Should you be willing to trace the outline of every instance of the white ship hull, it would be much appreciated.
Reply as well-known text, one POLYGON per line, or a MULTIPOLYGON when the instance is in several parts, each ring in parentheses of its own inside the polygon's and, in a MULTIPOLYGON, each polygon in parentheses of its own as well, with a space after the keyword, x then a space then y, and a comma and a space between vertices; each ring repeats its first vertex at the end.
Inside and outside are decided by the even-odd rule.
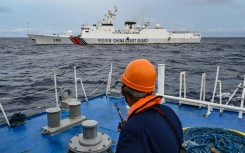
POLYGON ((163 44, 182 43, 200 43, 201 38, 199 37, 194 37, 192 33, 186 34, 182 36, 182 35, 163 36, 159 37, 143 35, 138 34, 140 35, 133 34, 135 35, 125 34, 105 37, 93 37, 85 36, 81 38, 88 44, 99 45, 97 44, 106 45, 111 45, 115 44, 118 45, 125 44, 123 45, 134 44, 163 44))
POLYGON ((136 44, 162 44, 183 43, 200 43, 201 38, 201 34, 197 32, 179 31, 168 31, 164 28, 162 28, 158 23, 155 28, 150 28, 150 23, 148 22, 145 23, 144 26, 140 27, 134 22, 130 21, 126 21, 124 29, 122 31, 114 29, 113 21, 116 14, 117 10, 116 7, 114 11, 108 11, 107 17, 107 21, 104 20, 97 25, 96 24, 92 25, 81 25, 81 31, 79 36, 74 37, 70 34, 64 35, 42 35, 28 34, 28 36, 38 44, 66 44, 89 45, 120 45, 125 44, 123 45, 136 44))
POLYGON ((88 45, 120 45, 141 44, 165 44, 186 43, 200 43, 201 37, 196 36, 195 37, 196 33, 183 33, 177 34, 179 33, 176 34, 159 36, 157 37, 148 35, 134 34, 112 34, 107 36, 103 35, 92 36, 88 35, 83 37, 76 37, 64 35, 42 35, 28 34, 28 35, 31 39, 35 41, 36 44, 44 44, 48 45, 53 44, 67 44, 88 45))
POLYGON ((46 35, 32 34, 28 34, 29 37, 34 41, 35 41, 36 44, 50 45, 53 44, 73 44, 71 40, 70 41, 71 36, 63 35, 46 35))

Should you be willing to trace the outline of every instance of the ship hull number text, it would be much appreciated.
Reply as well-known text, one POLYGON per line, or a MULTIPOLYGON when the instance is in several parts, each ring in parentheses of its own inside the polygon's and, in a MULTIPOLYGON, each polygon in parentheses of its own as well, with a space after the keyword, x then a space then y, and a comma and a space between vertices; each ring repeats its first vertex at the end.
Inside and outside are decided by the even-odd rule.
POLYGON ((53 38, 53 42, 61 42, 61 39, 56 39, 58 38, 54 39, 53 38))

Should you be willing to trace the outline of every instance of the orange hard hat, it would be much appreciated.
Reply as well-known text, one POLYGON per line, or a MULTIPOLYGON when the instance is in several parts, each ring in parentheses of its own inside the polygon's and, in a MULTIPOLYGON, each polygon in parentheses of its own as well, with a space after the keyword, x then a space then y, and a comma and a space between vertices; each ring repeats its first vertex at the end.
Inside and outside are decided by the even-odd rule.
POLYGON ((126 68, 124 72, 121 77, 121 81, 127 86, 135 90, 143 92, 150 92, 154 91, 155 87, 156 76, 156 72, 154 67, 148 60, 144 59, 138 59, 129 63, 126 68))

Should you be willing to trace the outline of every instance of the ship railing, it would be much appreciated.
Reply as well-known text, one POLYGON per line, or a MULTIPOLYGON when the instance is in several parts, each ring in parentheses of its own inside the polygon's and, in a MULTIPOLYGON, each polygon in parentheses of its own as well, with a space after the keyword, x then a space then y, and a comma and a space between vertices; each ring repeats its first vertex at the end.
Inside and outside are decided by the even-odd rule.
MULTIPOLYGON (((108 76, 106 76, 106 78, 96 89, 91 92, 88 96, 91 96, 98 91, 101 86, 107 82, 106 89, 106 95, 110 94, 111 83, 112 73, 113 63, 110 63, 95 71, 92 73, 86 74, 81 71, 75 66, 74 67, 62 72, 58 72, 57 69, 55 72, 51 72, 44 74, 36 76, 33 76, 33 78, 37 77, 44 76, 48 75, 53 74, 54 83, 54 87, 49 88, 49 89, 34 93, 23 96, 13 97, 9 98, 9 97, 4 98, 0 98, 0 112, 2 112, 3 116, 0 116, 0 118, 4 118, 7 124, 10 126, 10 123, 8 117, 9 117, 16 113, 11 113, 7 114, 2 105, 1 101, 8 100, 13 100, 15 99, 29 97, 38 94, 46 92, 52 90, 54 90, 55 94, 55 105, 58 106, 59 106, 60 97, 59 92, 58 90, 62 91, 63 87, 57 85, 57 78, 64 75, 73 70, 74 70, 74 78, 73 78, 75 81, 75 99, 78 99, 78 82, 80 82, 83 92, 86 102, 88 99, 83 82, 81 77, 78 77, 77 72, 77 71, 82 73, 84 77, 85 75, 89 76, 94 74, 98 74, 101 71, 110 66, 108 76)), ((35 107, 38 109, 46 108, 48 105, 52 105, 49 103, 48 104, 35 107)), ((27 111, 34 110, 33 106, 32 109, 29 109, 21 111, 23 113, 27 111)), ((68 75, 67 78, 69 78, 68 75)))
POLYGON ((0 108, 3 114, 7 124, 8 124, 9 127, 10 125, 10 123, 4 110, 1 103, 0 104, 0 108))
MULTIPOLYGON (((77 101, 79 96, 78 93, 78 83, 80 82, 81 87, 86 101, 88 101, 88 97, 92 96, 95 93, 101 88, 101 86, 107 82, 106 91, 105 95, 106 94, 107 96, 110 92, 111 82, 112 74, 113 64, 112 62, 95 71, 91 73, 87 74, 78 69, 75 65, 73 68, 74 72, 74 76, 75 94, 75 98, 77 101), (89 94, 87 94, 85 88, 82 77, 78 77, 78 72, 84 76, 90 76, 96 74, 97 74, 101 71, 108 67, 109 65, 110 67, 110 69, 108 75, 102 83, 94 90, 89 94)), ((57 86, 57 76, 60 76, 60 74, 56 73, 54 73, 54 82, 55 96, 57 107, 59 104, 59 96, 58 89, 61 87, 57 86)))
MULTIPOLYGON (((14 97, 10 98, 0 98, 0 100, 13 100, 15 99, 28 97, 42 93, 49 91, 55 88, 51 88, 43 91, 42 91, 27 95, 23 96, 14 97)), ((2 105, 2 103, 0 103, 0 109, 2 112, 3 116, 0 116, 0 118, 4 118, 7 124, 10 126, 10 122, 8 118, 9 117, 10 117, 16 113, 11 113, 7 114, 4 109, 2 105)), ((47 105, 51 105, 49 102, 48 104, 40 106, 38 106, 34 108, 33 107, 30 109, 25 110, 21 111, 23 113, 31 110, 31 111, 35 109, 41 109, 47 107, 47 105)))
MULTIPOLYGON (((225 109, 233 111, 238 112, 238 118, 242 118, 245 111, 244 105, 245 87, 245 75, 242 76, 244 79, 242 83, 240 83, 231 96, 225 104, 222 104, 222 84, 221 80, 218 79, 219 75, 219 71, 220 67, 218 65, 217 68, 214 87, 212 98, 210 102, 206 101, 205 100, 205 94, 206 74, 204 73, 202 74, 201 81, 200 95, 200 99, 198 100, 187 98, 186 97, 186 77, 185 72, 180 72, 179 96, 179 97, 167 95, 165 93, 165 64, 158 64, 158 84, 157 82, 158 88, 157 95, 160 95, 167 99, 175 100, 179 101, 179 104, 185 103, 186 104, 200 107, 205 106, 207 106, 207 111, 206 116, 210 115, 213 110, 213 108, 219 109, 221 114, 225 109), (228 105, 231 100, 239 88, 242 88, 242 93, 240 106, 241 107, 228 105), (214 103, 214 99, 216 92, 217 88, 217 84, 219 88, 219 103, 214 103)), ((161 102, 165 102, 164 100, 161 102)))
POLYGON ((76 84, 80 81, 82 88, 86 101, 88 101, 87 95, 83 84, 82 78, 78 78, 77 75, 77 71, 78 71, 84 75, 91 75, 96 74, 103 70, 107 67, 110 66, 110 71, 109 69, 108 77, 106 77, 104 81, 94 90, 89 94, 88 95, 88 96, 92 96, 95 92, 99 90, 103 84, 107 81, 106 94, 107 96, 110 92, 111 82, 112 74, 113 64, 112 62, 104 66, 96 71, 95 71, 92 73, 86 74, 81 71, 74 66, 74 70, 75 86, 75 99, 78 99, 78 84, 76 84))

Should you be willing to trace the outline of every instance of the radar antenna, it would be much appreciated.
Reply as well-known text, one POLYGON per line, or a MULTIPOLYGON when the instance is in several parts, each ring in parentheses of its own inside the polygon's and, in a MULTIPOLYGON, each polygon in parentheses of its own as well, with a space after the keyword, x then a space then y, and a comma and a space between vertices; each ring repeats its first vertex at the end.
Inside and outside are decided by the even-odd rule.
MULTIPOLYGON (((118 7, 114 6, 114 10, 113 11, 109 10, 108 9, 108 13, 105 15, 107 18, 107 19, 106 23, 113 24, 114 18, 116 16, 117 8, 118 7)), ((104 22, 105 22, 105 21, 104 20, 104 22)))

